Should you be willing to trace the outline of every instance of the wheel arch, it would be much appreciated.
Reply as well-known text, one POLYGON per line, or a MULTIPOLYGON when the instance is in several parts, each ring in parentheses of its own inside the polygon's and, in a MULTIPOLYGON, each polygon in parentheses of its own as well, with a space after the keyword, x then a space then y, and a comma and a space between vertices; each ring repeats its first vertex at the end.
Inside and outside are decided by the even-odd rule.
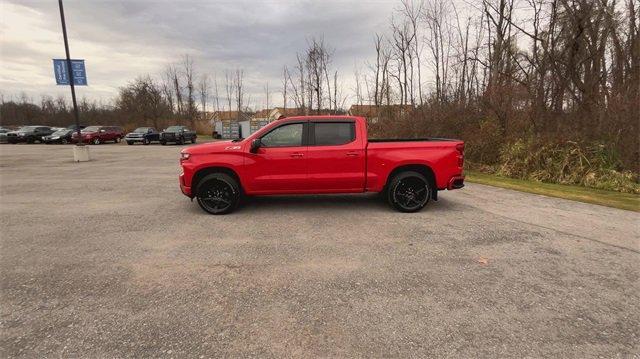
POLYGON ((240 190, 243 191, 242 184, 240 178, 236 172, 232 169, 228 167, 220 166, 213 166, 207 167, 202 168, 195 172, 192 178, 191 183, 192 193, 196 193, 199 182, 205 177, 210 174, 217 173, 224 173, 230 176, 235 179, 240 187, 240 190))
POLYGON ((431 187, 432 198, 437 199, 437 189, 435 173, 429 165, 423 164, 405 164, 397 167, 392 170, 387 177, 385 181, 383 192, 387 190, 389 183, 393 177, 402 172, 409 171, 413 171, 422 174, 428 180, 431 187))

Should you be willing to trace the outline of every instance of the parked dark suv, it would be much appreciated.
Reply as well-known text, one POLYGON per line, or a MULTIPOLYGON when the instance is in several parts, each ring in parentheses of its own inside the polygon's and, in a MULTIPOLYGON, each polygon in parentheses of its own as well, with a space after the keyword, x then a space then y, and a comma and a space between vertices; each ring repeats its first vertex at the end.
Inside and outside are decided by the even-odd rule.
POLYGON ((166 129, 160 134, 160 143, 163 145, 170 142, 173 142, 180 145, 190 141, 191 143, 196 144, 197 136, 195 132, 190 130, 185 126, 171 126, 166 129))
POLYGON ((160 142, 160 134, 155 128, 149 127, 140 127, 129 133, 125 136, 125 140, 128 145, 132 145, 136 142, 140 142, 144 145, 148 145, 152 142, 160 142))
POLYGON ((71 142, 71 137, 74 130, 66 128, 67 129, 59 129, 55 132, 50 135, 42 137, 42 142, 49 144, 56 143, 65 144, 71 142))
POLYGON ((22 142, 31 143, 37 142, 41 142, 43 136, 47 136, 54 132, 50 127, 44 126, 24 126, 17 130, 7 133, 7 138, 8 142, 13 144, 22 142))

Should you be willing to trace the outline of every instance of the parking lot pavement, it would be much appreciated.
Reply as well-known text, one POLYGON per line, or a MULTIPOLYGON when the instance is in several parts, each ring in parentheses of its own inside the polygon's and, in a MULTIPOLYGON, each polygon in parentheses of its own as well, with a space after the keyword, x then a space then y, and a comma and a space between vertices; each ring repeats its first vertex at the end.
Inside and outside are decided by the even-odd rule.
POLYGON ((179 147, 110 145, 92 146, 93 162, 73 164, 71 146, 1 145, 0 150, 0 285, 0 357, 218 357, 222 356, 299 357, 422 357, 426 356, 481 357, 491 356, 622 357, 640 354, 640 314, 640 219, 637 213, 472 184, 462 190, 441 193, 440 200, 417 214, 397 214, 373 195, 256 198, 229 216, 208 216, 179 192, 177 179, 179 147))

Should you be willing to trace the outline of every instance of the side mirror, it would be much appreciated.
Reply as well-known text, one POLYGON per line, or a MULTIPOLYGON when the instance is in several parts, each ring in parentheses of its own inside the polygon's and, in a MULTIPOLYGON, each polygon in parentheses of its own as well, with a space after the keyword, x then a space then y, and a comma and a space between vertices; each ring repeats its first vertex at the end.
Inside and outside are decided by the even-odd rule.
POLYGON ((250 150, 251 153, 257 153, 258 149, 262 146, 262 143, 260 138, 256 138, 258 139, 254 139, 251 143, 250 150))

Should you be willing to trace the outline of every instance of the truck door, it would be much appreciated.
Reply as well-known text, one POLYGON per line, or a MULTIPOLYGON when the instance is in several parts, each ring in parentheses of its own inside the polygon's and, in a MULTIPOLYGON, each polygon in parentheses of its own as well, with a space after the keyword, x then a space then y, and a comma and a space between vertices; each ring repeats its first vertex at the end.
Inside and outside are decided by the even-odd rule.
POLYGON ((309 184, 311 192, 364 192, 365 174, 365 154, 363 140, 356 137, 355 121, 344 120, 346 121, 310 121, 309 134, 308 165, 309 169, 309 184))
POLYGON ((249 153, 245 161, 246 180, 246 186, 250 192, 267 194, 284 193, 295 193, 304 192, 307 188, 307 148, 305 136, 307 121, 287 122, 273 129, 261 137, 261 146, 255 154, 249 153))

